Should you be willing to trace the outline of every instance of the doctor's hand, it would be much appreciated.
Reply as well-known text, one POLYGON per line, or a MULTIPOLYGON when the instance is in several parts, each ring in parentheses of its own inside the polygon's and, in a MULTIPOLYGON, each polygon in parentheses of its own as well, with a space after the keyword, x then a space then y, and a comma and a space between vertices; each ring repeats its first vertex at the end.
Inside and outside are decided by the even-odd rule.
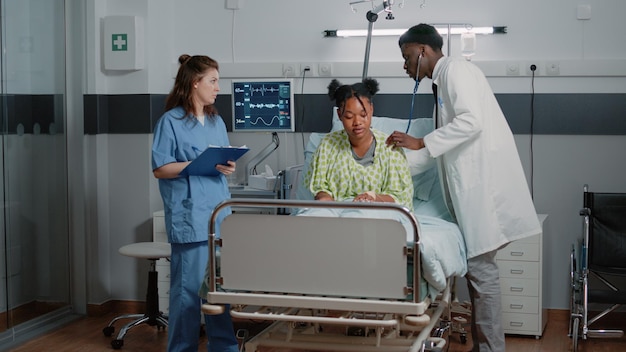
POLYGON ((218 171, 226 176, 228 176, 234 173, 236 169, 236 163, 233 161, 228 161, 228 165, 222 165, 220 164, 216 165, 216 167, 217 171, 218 171))
POLYGON ((423 138, 416 138, 409 135, 405 133, 397 131, 394 131, 386 140, 386 144, 389 146, 406 148, 413 150, 418 150, 424 148, 425 146, 423 138))

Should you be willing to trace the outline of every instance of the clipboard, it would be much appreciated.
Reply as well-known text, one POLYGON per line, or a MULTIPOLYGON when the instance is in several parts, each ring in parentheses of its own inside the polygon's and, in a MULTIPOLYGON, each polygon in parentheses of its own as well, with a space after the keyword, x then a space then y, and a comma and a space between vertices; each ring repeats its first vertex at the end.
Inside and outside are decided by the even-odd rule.
POLYGON ((246 147, 230 147, 232 146, 222 147, 210 146, 180 172, 178 176, 217 176, 221 173, 214 168, 218 164, 226 165, 228 160, 235 161, 241 157, 244 154, 250 150, 246 147))

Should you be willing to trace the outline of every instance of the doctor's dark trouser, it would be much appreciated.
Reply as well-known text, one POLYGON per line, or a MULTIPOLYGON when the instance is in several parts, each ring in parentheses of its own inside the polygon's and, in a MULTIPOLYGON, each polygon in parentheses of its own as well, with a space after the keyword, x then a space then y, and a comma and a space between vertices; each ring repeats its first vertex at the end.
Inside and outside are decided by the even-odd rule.
MULTIPOLYGON (((172 243, 170 288, 170 298, 168 322, 168 352, 198 352, 201 310, 201 298, 198 294, 204 275, 208 257, 208 241, 181 244, 172 243)), ((208 337, 207 352, 238 352, 238 347, 234 332, 229 310, 227 308, 224 313, 217 315, 205 315, 206 332, 208 337)))
POLYGON ((471 323, 471 331, 473 343, 473 351, 478 352, 484 352, 488 351, 505 352, 505 339, 502 323, 501 292, 498 267, 495 258, 497 251, 493 251, 468 259, 468 271, 466 276, 472 308, 471 323))

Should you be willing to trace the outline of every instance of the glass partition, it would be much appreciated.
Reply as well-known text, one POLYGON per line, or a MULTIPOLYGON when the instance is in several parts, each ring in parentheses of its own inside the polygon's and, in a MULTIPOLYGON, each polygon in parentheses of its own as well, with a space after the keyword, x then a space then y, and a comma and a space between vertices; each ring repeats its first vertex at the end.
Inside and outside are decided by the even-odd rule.
POLYGON ((69 243, 65 119, 65 45, 64 0, 0 0, 0 21, 2 54, 0 60, 2 78, 0 120, 0 155, 2 162, 0 169, 2 206, 0 215, 0 332, 69 305, 70 297, 69 243))

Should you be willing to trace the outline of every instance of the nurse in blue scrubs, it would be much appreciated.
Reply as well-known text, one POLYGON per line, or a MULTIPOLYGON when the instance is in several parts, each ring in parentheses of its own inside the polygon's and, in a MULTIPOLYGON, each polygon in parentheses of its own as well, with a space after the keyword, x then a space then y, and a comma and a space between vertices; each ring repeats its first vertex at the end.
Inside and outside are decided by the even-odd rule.
MULTIPOLYGON (((235 162, 214 166, 221 173, 217 176, 195 176, 179 177, 179 173, 209 145, 226 146, 229 142, 225 125, 214 106, 219 89, 218 62, 206 56, 191 56, 184 54, 179 57, 180 66, 172 89, 166 100, 166 111, 156 124, 152 152, 153 175, 159 180, 159 188, 164 206, 166 230, 172 248, 168 337, 168 352, 198 351, 201 311, 201 298, 198 294, 208 260, 208 222, 214 207, 220 202, 230 197, 226 177, 235 171, 235 162)), ((205 316, 209 352, 236 352, 238 348, 229 311, 225 310, 224 314, 205 316)), ((217 234, 219 237, 219 225, 228 212, 224 210, 217 222, 217 234)))

